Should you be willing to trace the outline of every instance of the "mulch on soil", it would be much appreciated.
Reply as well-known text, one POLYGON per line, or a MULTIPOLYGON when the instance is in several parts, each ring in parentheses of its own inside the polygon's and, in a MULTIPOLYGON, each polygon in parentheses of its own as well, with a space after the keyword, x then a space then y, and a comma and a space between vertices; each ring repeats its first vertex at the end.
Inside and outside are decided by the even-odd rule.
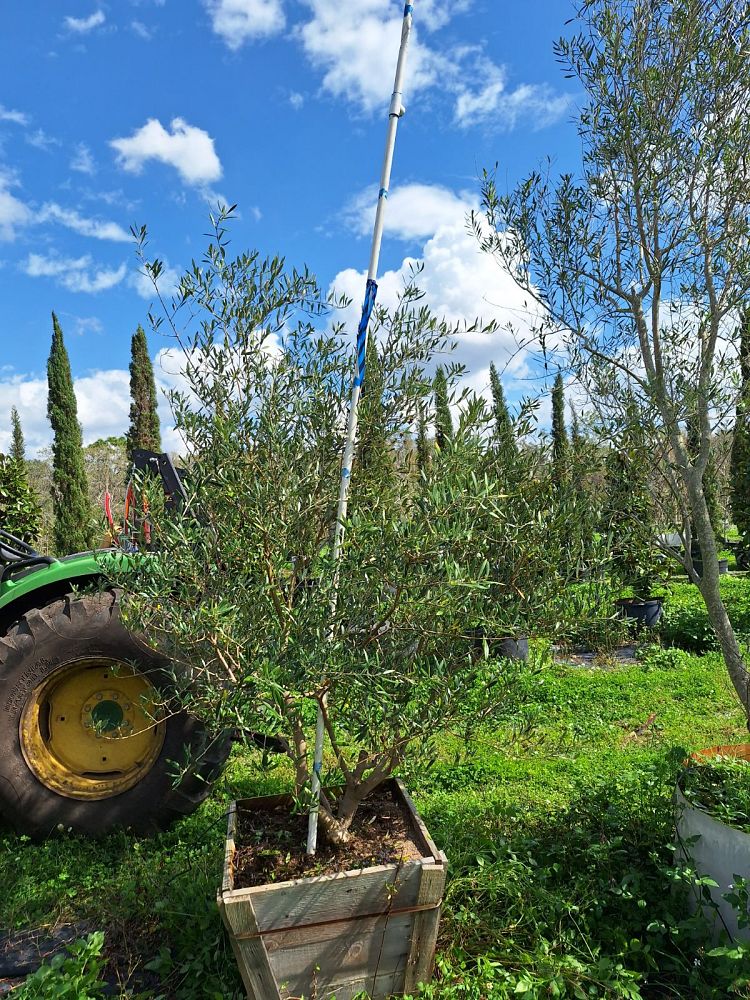
POLYGON ((307 814, 292 814, 288 805, 251 813, 240 812, 237 843, 234 861, 235 889, 244 888, 314 876, 328 875, 369 867, 419 859, 423 853, 417 844, 409 817, 389 789, 375 791, 361 806, 352 824, 350 842, 336 849, 322 842, 312 859, 305 852, 308 819, 307 814))

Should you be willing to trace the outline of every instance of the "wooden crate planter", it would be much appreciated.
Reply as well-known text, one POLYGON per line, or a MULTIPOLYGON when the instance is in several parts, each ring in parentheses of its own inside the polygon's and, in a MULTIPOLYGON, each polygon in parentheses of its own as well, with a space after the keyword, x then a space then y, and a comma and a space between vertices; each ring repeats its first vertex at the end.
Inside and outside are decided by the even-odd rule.
POLYGON ((374 1000, 405 994, 430 979, 448 863, 431 839, 401 781, 389 782, 394 796, 411 816, 414 838, 424 855, 418 860, 272 884, 246 889, 235 889, 233 865, 238 812, 270 809, 291 800, 278 796, 239 801, 230 808, 223 882, 217 901, 250 1000, 350 1000, 363 991, 374 1000))

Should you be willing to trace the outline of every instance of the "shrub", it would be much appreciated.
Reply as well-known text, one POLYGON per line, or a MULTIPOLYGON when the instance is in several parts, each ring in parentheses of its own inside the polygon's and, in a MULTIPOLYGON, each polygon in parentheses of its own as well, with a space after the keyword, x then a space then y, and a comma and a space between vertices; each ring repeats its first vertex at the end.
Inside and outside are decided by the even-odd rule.
POLYGON ((28 544, 32 544, 38 539, 41 523, 41 509, 35 495, 26 479, 23 464, 10 457, 0 455, 0 528, 22 539, 28 544))
MULTIPOLYGON (((672 585, 664 607, 664 613, 659 628, 662 641, 668 645, 673 645, 689 651, 700 652, 718 648, 718 644, 708 619, 705 605, 697 588, 691 584, 677 583, 672 585)), ((731 622, 739 636, 750 636, 750 579, 726 577, 721 582, 722 596, 731 622)))
POLYGON ((96 932, 71 944, 66 953, 57 955, 48 963, 44 963, 13 995, 19 1000, 101 1000, 106 994, 101 976, 105 963, 102 953, 105 935, 101 932, 96 932))

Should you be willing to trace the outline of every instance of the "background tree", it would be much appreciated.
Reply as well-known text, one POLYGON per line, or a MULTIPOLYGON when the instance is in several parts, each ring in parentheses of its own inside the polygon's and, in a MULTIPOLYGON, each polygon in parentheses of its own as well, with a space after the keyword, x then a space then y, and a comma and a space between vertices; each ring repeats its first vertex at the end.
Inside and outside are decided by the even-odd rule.
POLYGON ((552 395, 552 464, 554 481, 561 487, 568 479, 569 443, 565 419, 565 399, 564 384, 562 374, 558 373, 553 384, 552 395))
POLYGON ((423 404, 419 409, 417 424, 416 450, 417 468, 420 474, 426 474, 429 470, 431 459, 431 448, 428 436, 427 419, 425 409, 427 404, 423 404))
POLYGON ((490 174, 484 184, 485 219, 475 227, 484 248, 498 257, 543 312, 535 332, 547 355, 556 353, 574 372, 609 423, 622 426, 627 406, 634 400, 654 469, 667 482, 679 514, 683 566, 702 594, 730 676, 746 712, 750 715, 750 673, 726 610, 719 585, 717 550, 703 481, 711 454, 714 414, 732 411, 737 344, 732 332, 740 309, 750 296, 750 225, 746 150, 750 147, 750 7, 735 0, 578 0, 576 30, 556 45, 557 56, 587 95, 577 116, 583 156, 580 176, 566 174, 555 181, 549 168, 533 174, 508 195, 500 197, 490 174), (698 451, 689 452, 682 429, 687 418, 695 420, 699 435, 698 451), (703 573, 699 579, 690 556, 694 531, 702 551, 703 573))
POLYGON ((25 449, 24 438, 19 415, 15 405, 11 410, 12 439, 11 448, 11 457, 21 465, 25 463, 25 449))
POLYGON ((81 429, 77 416, 77 407, 68 355, 63 340, 63 335, 56 314, 52 313, 53 331, 51 349, 47 365, 48 383, 48 415, 54 435, 52 448, 53 464, 53 506, 54 522, 53 541, 57 555, 86 550, 91 547, 93 534, 92 515, 88 500, 88 488, 85 471, 81 429))
POLYGON ((490 366, 490 385, 492 400, 492 409, 494 420, 494 433, 497 445, 498 451, 509 459, 517 458, 518 448, 513 425, 507 405, 502 384, 494 362, 490 366))
POLYGON ((750 308, 743 311, 738 333, 738 345, 740 369, 740 386, 736 404, 736 412, 731 452, 730 500, 732 516, 741 538, 743 550, 747 551, 750 540, 750 308))
POLYGON ((140 324, 131 340, 130 385, 131 404, 130 409, 130 424, 127 434, 127 449, 129 457, 135 448, 139 448, 161 453, 160 424, 158 414, 158 402, 152 362, 149 355, 147 338, 140 324))
POLYGON ((605 494, 599 529, 606 535, 608 549, 612 555, 612 566, 621 585, 632 589, 636 597, 643 599, 651 597, 659 582, 657 529, 655 508, 650 485, 651 466, 637 420, 637 412, 634 407, 627 421, 620 428, 608 451, 605 463, 605 494))
POLYGON ((438 448, 442 450, 453 437, 453 423, 450 408, 447 377, 442 366, 438 366, 435 374, 433 386, 434 390, 435 434, 435 442, 438 448))
POLYGON ((386 473, 393 465, 394 457, 389 436, 388 416, 383 398, 385 388, 383 370, 374 333, 368 337, 366 353, 366 376, 362 391, 359 418, 358 445, 358 455, 357 462, 369 472, 378 469, 386 473))
POLYGON ((34 545, 38 539, 41 523, 41 509, 34 493, 27 482, 24 470, 18 461, 13 457, 0 454, 0 528, 24 540, 27 544, 34 545))

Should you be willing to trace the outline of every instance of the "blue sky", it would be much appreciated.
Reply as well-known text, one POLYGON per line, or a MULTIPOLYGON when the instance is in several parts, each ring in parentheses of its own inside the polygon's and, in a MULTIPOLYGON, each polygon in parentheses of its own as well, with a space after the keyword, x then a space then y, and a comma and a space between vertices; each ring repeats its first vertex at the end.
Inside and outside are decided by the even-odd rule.
MULTIPOLYGON (((139 276, 128 227, 147 223, 153 251, 168 264, 168 282, 203 250, 209 207, 219 199, 240 206, 232 238, 237 250, 254 247, 310 266, 323 281, 361 300, 369 248, 369 233, 401 23, 401 4, 387 0, 226 0, 31 0, 4 6, 0 53, 3 71, 0 87, 0 450, 8 447, 10 406, 18 406, 31 454, 47 443, 45 368, 54 309, 62 324, 71 359, 85 440, 125 431, 127 425, 129 341, 136 324, 145 322, 151 294, 139 276)), ((424 287, 432 307, 453 319, 478 315, 523 323, 523 298, 493 263, 483 260, 465 232, 464 216, 478 197, 480 170, 499 161, 500 183, 511 184, 550 154, 561 169, 575 167, 579 145, 571 118, 577 94, 554 60, 552 46, 572 12, 566 0, 513 4, 495 0, 415 0, 415 32, 405 93, 407 111, 399 135, 382 263, 382 301, 393 300, 409 260, 424 261, 424 287)), ((509 353, 509 337, 499 334, 491 338, 467 338, 458 345, 458 357, 470 367, 472 386, 483 391, 491 359, 502 365, 509 353)), ((176 378, 167 340, 150 336, 158 380, 165 386, 176 378)), ((520 361, 505 376, 511 398, 522 390, 520 361)))

